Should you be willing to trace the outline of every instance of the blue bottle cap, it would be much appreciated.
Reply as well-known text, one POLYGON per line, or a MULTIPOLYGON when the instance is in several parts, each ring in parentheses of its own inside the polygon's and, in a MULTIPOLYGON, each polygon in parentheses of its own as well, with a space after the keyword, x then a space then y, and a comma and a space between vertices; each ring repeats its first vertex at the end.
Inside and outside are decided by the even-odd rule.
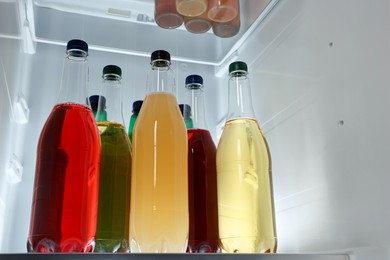
POLYGON ((191 106, 187 104, 179 104, 179 108, 184 118, 188 118, 191 117, 191 106))
POLYGON ((190 75, 186 77, 185 83, 186 85, 191 84, 198 84, 203 85, 203 78, 199 75, 190 75))
POLYGON ((67 46, 67 50, 73 50, 71 49, 81 50, 87 53, 88 53, 88 45, 85 41, 77 39, 73 39, 73 40, 68 41, 67 46))
POLYGON ((136 114, 138 114, 142 106, 143 102, 143 100, 138 100, 134 102, 133 103, 133 108, 132 112, 136 114))
MULTIPOLYGON (((90 105, 92 109, 93 110, 97 111, 98 109, 99 95, 93 95, 89 97, 90 105)), ((104 96, 101 96, 101 107, 104 108, 106 107, 106 100, 104 96)))

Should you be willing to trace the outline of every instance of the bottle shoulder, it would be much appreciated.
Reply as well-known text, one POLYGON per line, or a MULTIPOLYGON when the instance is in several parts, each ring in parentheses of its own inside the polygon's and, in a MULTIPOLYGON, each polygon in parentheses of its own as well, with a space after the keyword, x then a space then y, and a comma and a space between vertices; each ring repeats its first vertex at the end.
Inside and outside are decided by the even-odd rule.
POLYGON ((225 126, 236 125, 255 125, 259 127, 260 129, 260 126, 258 122, 255 118, 251 118, 242 117, 238 118, 233 118, 226 121, 225 126))
POLYGON ((261 139, 265 140, 265 138, 262 130, 257 120, 252 118, 235 118, 230 120, 226 121, 222 134, 221 138, 225 138, 223 137, 227 135, 231 136, 229 138, 232 136, 241 137, 249 135, 256 137, 258 134, 260 138, 261 139))
POLYGON ((140 111, 138 115, 136 125, 144 125, 143 128, 156 127, 167 127, 171 128, 175 125, 175 129, 180 129, 186 132, 186 128, 175 96, 169 93, 151 93, 146 96, 144 102, 140 111))

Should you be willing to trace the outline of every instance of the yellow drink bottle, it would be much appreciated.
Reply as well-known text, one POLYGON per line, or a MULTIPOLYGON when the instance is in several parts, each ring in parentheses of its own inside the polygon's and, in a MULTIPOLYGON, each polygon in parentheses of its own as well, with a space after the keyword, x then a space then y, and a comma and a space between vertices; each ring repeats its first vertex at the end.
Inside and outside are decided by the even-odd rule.
POLYGON ((251 102, 249 80, 247 76, 247 65, 243 62, 233 62, 229 68, 230 75, 229 84, 229 108, 228 117, 217 148, 217 179, 219 226, 219 232, 223 250, 230 253, 269 253, 276 252, 277 242, 275 223, 272 182, 271 159, 267 143, 258 123, 255 118, 251 102))

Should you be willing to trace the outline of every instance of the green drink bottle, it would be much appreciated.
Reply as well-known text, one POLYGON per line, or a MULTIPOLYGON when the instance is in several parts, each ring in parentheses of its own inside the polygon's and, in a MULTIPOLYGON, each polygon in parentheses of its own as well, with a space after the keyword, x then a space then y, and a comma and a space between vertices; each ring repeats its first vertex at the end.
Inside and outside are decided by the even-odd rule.
POLYGON ((130 119, 128 134, 130 141, 131 143, 132 141, 132 135, 136 121, 138 117, 138 115, 142 106, 143 102, 142 100, 138 100, 133 103, 133 108, 132 113, 133 113, 130 119))
POLYGON ((187 129, 190 129, 194 127, 192 118, 191 117, 191 106, 187 104, 179 104, 179 107, 181 112, 187 129))
POLYGON ((99 114, 99 118, 96 117, 98 109, 99 103, 99 95, 93 95, 89 97, 90 105, 96 122, 105 121, 107 120, 107 114, 105 110, 106 106, 106 100, 104 96, 101 96, 101 100, 100 100, 102 108, 101 107, 101 111, 99 114))
MULTIPOLYGON (((95 252, 129 252, 128 234, 129 229, 131 171, 132 156, 131 155, 131 145, 125 129, 122 112, 121 87, 121 70, 118 66, 112 65, 104 66, 103 73, 103 81, 101 93, 105 97, 106 101, 107 119, 104 121, 98 121, 98 125, 101 141, 101 156, 99 190, 98 209, 95 252)), ((100 118, 101 113, 105 114, 104 108, 101 97, 99 101, 99 107, 96 118, 100 118)))

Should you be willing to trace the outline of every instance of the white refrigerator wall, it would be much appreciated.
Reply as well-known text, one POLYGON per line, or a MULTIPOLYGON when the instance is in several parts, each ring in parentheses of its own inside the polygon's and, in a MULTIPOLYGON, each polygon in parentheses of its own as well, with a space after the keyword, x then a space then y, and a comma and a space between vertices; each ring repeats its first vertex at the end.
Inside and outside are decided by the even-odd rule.
MULTIPOLYGON (((281 0, 269 15, 236 51, 235 58, 248 62, 252 89, 252 99, 258 119, 268 140, 272 157, 276 219, 279 253, 348 252, 352 259, 390 259, 390 207, 388 202, 390 177, 390 120, 388 115, 390 110, 390 35, 387 28, 390 23, 390 2, 386 0, 327 0, 281 0)), ((24 252, 29 223, 37 143, 40 131, 55 101, 58 92, 65 46, 37 43, 36 54, 21 54, 18 40, 0 39, 0 56, 2 63, 0 70, 0 116, 4 124, 0 138, 0 252, 24 252), (16 124, 12 118, 11 103, 18 99, 20 92, 25 96, 30 110, 28 124, 16 124), (6 181, 6 171, 9 160, 13 158, 14 153, 23 166, 22 182, 12 184, 6 181)), ((173 60, 173 68, 176 74, 179 102, 184 98, 184 79, 188 74, 197 73, 205 78, 206 105, 209 110, 208 122, 216 143, 220 132, 220 123, 227 111, 227 70, 228 60, 220 66, 201 65, 173 60)), ((107 64, 117 64, 123 68, 124 107, 126 125, 130 116, 132 101, 144 98, 146 71, 149 67, 149 58, 91 50, 90 55, 90 88, 92 92, 99 85, 101 70, 107 64)), ((171 55, 180 55, 180 46, 176 45, 171 55)))
POLYGON ((6 242, 8 235, 5 231, 8 224, 6 220, 8 216, 13 209, 15 195, 14 192, 14 187, 8 181, 7 170, 14 151, 11 151, 17 141, 14 137, 16 132, 20 132, 21 128, 13 120, 14 116, 11 109, 12 103, 11 95, 15 92, 12 88, 16 83, 17 79, 16 75, 17 71, 14 70, 17 66, 19 50, 18 42, 14 41, 5 41, 0 39, 0 44, 1 48, 0 55, 0 116, 2 123, 2 129, 0 137, 0 142, 1 146, 0 151, 0 163, 1 167, 0 176, 0 252, 4 252, 6 242))
POLYGON ((319 1, 308 0, 304 1, 282 1, 239 51, 239 58, 247 61, 251 70, 252 94, 257 114, 270 146, 273 163, 274 191, 280 252, 351 252, 353 259, 389 259, 390 227, 389 187, 390 173, 390 122, 389 118, 390 104, 389 72, 390 66, 390 35, 386 26, 390 21, 390 2, 385 0, 365 1, 319 1))

